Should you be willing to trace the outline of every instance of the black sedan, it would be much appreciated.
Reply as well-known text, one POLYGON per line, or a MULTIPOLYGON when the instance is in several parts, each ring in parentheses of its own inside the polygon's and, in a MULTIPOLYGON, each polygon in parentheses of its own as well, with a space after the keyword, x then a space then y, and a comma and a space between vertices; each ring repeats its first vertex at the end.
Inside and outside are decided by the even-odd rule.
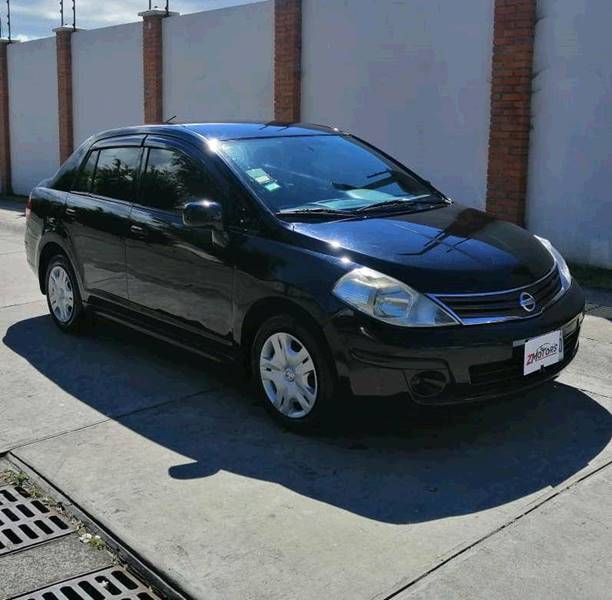
POLYGON ((86 312, 94 312, 221 361, 243 361, 249 366, 265 406, 283 424, 302 429, 322 420, 342 395, 403 396, 408 403, 439 404, 484 399, 528 388, 556 376, 576 355, 585 299, 562 257, 548 241, 477 210, 457 204, 405 166, 360 139, 332 128, 295 124, 261 123, 227 123, 131 127, 103 132, 85 141, 52 178, 35 187, 27 204, 26 256, 48 298, 51 316, 60 329, 70 332, 82 326, 86 312))

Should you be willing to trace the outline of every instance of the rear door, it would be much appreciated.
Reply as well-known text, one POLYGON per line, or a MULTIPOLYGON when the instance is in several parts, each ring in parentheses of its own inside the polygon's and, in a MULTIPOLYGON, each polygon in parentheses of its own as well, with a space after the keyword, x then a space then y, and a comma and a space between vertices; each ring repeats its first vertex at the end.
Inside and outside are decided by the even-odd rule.
POLYGON ((223 204, 225 200, 206 162, 206 157, 188 144, 166 138, 150 136, 146 138, 139 196, 132 209, 127 247, 128 288, 130 302, 138 305, 145 314, 202 335, 225 346, 231 345, 233 290, 233 264, 231 259, 229 238, 210 231, 183 225, 182 208, 189 199, 211 199, 223 204))
POLYGON ((72 190, 67 196, 65 220, 84 286, 89 293, 106 300, 124 302, 127 298, 125 241, 129 228, 129 215, 136 188, 136 182, 141 160, 143 136, 127 136, 96 143, 85 158, 72 190))

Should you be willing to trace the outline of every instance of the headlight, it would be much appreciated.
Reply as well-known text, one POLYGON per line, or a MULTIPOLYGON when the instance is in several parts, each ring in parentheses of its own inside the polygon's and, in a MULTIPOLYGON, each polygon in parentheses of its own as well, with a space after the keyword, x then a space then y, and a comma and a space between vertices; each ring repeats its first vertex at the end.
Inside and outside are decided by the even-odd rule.
POLYGON ((569 288, 572 278, 569 268, 564 258, 552 244, 549 240, 536 235, 535 236, 550 253, 555 261, 555 262, 558 267, 561 279, 563 289, 565 290, 569 288))
POLYGON ((405 327, 428 327, 454 325, 459 324, 454 318, 434 302, 405 284, 381 273, 365 267, 361 267, 353 270, 340 278, 333 289, 333 293, 339 298, 353 307, 381 321, 392 324, 405 327))

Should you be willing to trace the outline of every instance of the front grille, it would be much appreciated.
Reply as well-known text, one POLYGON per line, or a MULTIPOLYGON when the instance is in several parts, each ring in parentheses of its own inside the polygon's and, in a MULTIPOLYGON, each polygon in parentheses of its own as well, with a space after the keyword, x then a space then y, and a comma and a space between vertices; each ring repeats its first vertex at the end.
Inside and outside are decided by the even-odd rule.
POLYGON ((546 276, 535 283, 525 287, 497 293, 466 295, 437 295, 436 298, 456 314, 464 324, 518 318, 524 318, 538 315, 560 292, 562 285, 558 268, 556 266, 546 276), (529 313, 520 305, 520 297, 525 291, 535 298, 535 309, 529 313))
POLYGON ((469 370, 471 384, 478 387, 477 393, 486 393, 491 388, 507 385, 511 386, 514 381, 519 380, 526 382, 546 377, 553 371, 561 370, 573 356, 576 348, 579 332, 578 326, 575 330, 564 336, 564 356, 563 361, 544 368, 540 371, 532 373, 527 376, 523 375, 524 346, 514 347, 512 358, 502 361, 472 366, 469 370))

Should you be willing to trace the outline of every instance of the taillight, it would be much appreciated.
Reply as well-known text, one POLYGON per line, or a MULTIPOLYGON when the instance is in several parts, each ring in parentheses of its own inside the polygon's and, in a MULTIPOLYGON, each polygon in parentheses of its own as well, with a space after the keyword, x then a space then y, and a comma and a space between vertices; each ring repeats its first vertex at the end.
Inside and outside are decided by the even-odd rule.
POLYGON ((32 204, 32 200, 31 193, 26 203, 25 212, 26 219, 28 219, 29 218, 31 214, 32 204))

